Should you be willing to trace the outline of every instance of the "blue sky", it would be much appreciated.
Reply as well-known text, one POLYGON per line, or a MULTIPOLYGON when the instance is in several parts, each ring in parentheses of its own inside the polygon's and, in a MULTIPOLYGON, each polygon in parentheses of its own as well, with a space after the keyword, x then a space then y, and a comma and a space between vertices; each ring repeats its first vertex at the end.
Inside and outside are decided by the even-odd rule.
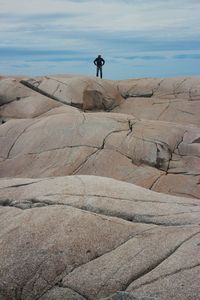
POLYGON ((94 75, 95 69, 92 62, 99 53, 107 60, 104 69, 104 77, 110 79, 123 79, 139 77, 166 77, 200 75, 200 20, 199 16, 200 6, 200 0, 104 0, 98 1, 92 0, 0 0, 0 74, 11 75, 20 74, 33 76, 47 74, 77 74, 94 75))

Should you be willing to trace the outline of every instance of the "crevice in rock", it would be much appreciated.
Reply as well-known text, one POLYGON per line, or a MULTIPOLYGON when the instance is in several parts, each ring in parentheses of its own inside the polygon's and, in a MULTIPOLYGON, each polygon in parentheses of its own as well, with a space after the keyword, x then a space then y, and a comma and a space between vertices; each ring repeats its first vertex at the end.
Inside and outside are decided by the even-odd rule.
POLYGON ((166 144, 162 143, 155 142, 156 150, 156 159, 155 168, 156 168, 165 172, 166 174, 168 169, 170 160, 172 156, 172 154, 170 149, 167 144, 167 147, 166 144), (166 152, 166 154, 170 157, 166 159, 164 158, 166 157, 162 157, 162 152, 166 152))
POLYGON ((58 84, 55 90, 52 95, 54 96, 60 87, 60 84, 58 84))
MULTIPOLYGON (((179 156, 182 157, 189 157, 192 155, 188 154, 184 154, 178 153, 179 156)), ((200 156, 200 155, 196 154, 192 154, 193 157, 195 158, 199 158, 200 156)), ((177 154, 176 152, 174 153, 177 154)), ((177 152, 178 152, 178 151, 177 150, 177 152)))
POLYGON ((168 175, 169 174, 170 164, 172 160, 173 156, 173 151, 170 150, 170 148, 168 148, 169 158, 167 164, 166 171, 165 169, 166 174, 164 175, 168 175))
POLYGON ((154 92, 155 91, 151 90, 148 92, 143 92, 141 87, 141 91, 140 92, 138 91, 139 92, 134 92, 134 88, 138 86, 136 84, 134 85, 124 93, 121 93, 121 96, 126 100, 128 98, 135 98, 133 97, 138 98, 152 98, 154 94, 154 92))
POLYGON ((87 156, 83 162, 81 162, 81 164, 73 171, 71 175, 76 175, 81 169, 88 161, 89 160, 94 156, 98 154, 97 153, 101 151, 101 149, 97 148, 93 153, 87 156))
POLYGON ((196 143, 200 143, 200 137, 198 138, 193 141, 192 140, 192 144, 196 143))
POLYGON ((182 112, 183 113, 188 114, 194 116, 195 114, 190 112, 178 109, 178 111, 182 112))
POLYGON ((188 78, 183 78, 185 79, 181 80, 182 81, 178 83, 174 86, 173 87, 173 93, 175 98, 177 98, 177 95, 181 94, 181 92, 177 92, 178 89, 182 86, 185 81, 187 81, 188 78))
MULTIPOLYGON (((127 291, 128 287, 136 280, 146 275, 152 271, 160 265, 172 255, 186 242, 192 238, 196 235, 200 233, 198 232, 197 232, 184 240, 174 247, 172 250, 170 249, 167 254, 163 257, 158 258, 157 261, 151 264, 144 270, 142 270, 128 280, 126 281, 128 282, 122 283, 122 284, 120 288, 121 291, 127 291)), ((63 275, 63 279, 66 275, 68 277, 72 273, 81 267, 82 267, 85 265, 89 264, 94 261, 107 254, 112 252, 123 245, 124 245, 132 239, 133 239, 137 236, 144 233, 144 232, 152 230, 152 228, 148 229, 143 232, 141 232, 132 237, 125 242, 113 249, 94 259, 89 262, 83 264, 77 267, 69 273, 64 276, 63 275)), ((103 284, 98 290, 98 294, 100 293, 103 287, 103 284)), ((139 255, 141 251, 140 251, 135 255, 139 255)), ((67 284, 66 286, 65 284, 64 286, 68 288, 67 284)))
MULTIPOLYGON (((193 195, 193 194, 181 192, 179 191, 174 191, 174 194, 176 197, 178 193, 178 196, 180 196, 180 195, 187 198, 200 199, 196 197, 193 195)), ((173 192, 173 191, 171 191, 169 192, 173 192)))
POLYGON ((166 176, 166 174, 162 174, 158 176, 154 181, 150 187, 147 189, 152 190, 153 190, 156 184, 160 179, 162 176, 166 176))
MULTIPOLYGON (((104 289, 108 282, 112 279, 113 275, 119 271, 121 267, 120 263, 119 266, 115 272, 110 275, 109 273, 109 275, 104 282, 105 283, 101 286, 100 287, 97 291, 96 293, 96 297, 98 297, 100 292, 103 290, 101 289, 104 289)), ((132 260, 133 260, 145 250, 145 248, 143 248, 139 250, 132 258, 132 260)))
POLYGON ((200 267, 200 264, 196 264, 191 266, 190 266, 173 271, 175 272, 167 273, 165 274, 155 278, 152 280, 147 281, 142 284, 136 285, 136 287, 134 287, 134 290, 136 290, 142 286, 147 285, 154 283, 159 280, 162 280, 168 277, 178 274, 178 273, 193 269, 193 268, 200 267))
MULTIPOLYGON (((116 197, 111 196, 107 195, 88 194, 87 193, 83 194, 71 193, 55 193, 53 194, 49 194, 41 195, 45 197, 52 196, 69 196, 86 197, 91 197, 104 198, 108 199, 117 200, 128 201, 132 203, 133 202, 139 202, 156 203, 164 203, 172 205, 190 206, 200 206, 200 202, 199 204, 194 203, 190 203, 178 202, 174 201, 172 202, 166 201, 162 201, 138 199, 132 199, 116 197)), ((163 175, 165 175, 164 173, 163 175)), ((174 197, 173 195, 172 197, 174 197)))
MULTIPOLYGON (((100 216, 104 216, 113 217, 134 223, 149 224, 167 226, 175 226, 188 225, 188 222, 179 221, 181 222, 176 221, 156 220, 156 218, 164 217, 168 217, 176 215, 187 214, 192 213, 196 213, 200 212, 200 211, 183 212, 177 213, 154 215, 127 213, 129 212, 122 212, 113 210, 113 211, 106 208, 100 208, 90 205, 69 204, 62 202, 57 203, 57 202, 50 200, 44 200, 40 201, 33 198, 34 199, 29 199, 21 201, 14 200, 10 199, 0 199, 0 206, 5 206, 18 208, 23 210, 36 208, 40 207, 51 206, 66 206, 75 208, 89 213, 96 214, 100 216)), ((80 197, 86 197, 89 195, 80 195, 80 197)), ((108 199, 112 199, 109 196, 108 199)), ((77 196, 76 194, 72 196, 77 196)), ((145 202, 150 202, 149 200, 145 202)))
MULTIPOLYGON (((130 160, 131 160, 131 163, 136 165, 134 162, 132 157, 122 152, 118 149, 116 149, 112 150, 120 154, 130 160)), ((121 179, 121 181, 125 181, 125 179, 121 179)), ((137 166, 141 165, 137 163, 137 166)))
POLYGON ((110 135, 121 132, 126 132, 129 130, 124 130, 126 129, 122 130, 115 130, 108 133, 103 140, 102 144, 101 149, 104 149, 106 141, 106 140, 110 135))
MULTIPOLYGON (((181 221, 181 222, 176 221, 156 220, 156 218, 165 217, 169 217, 177 214, 156 215, 136 214, 132 213, 134 214, 124 212, 114 211, 106 209, 100 208, 96 208, 88 205, 86 206, 82 205, 80 208, 83 210, 110 217, 114 217, 125 220, 126 221, 134 223, 147 224, 166 226, 177 226, 188 225, 188 223, 186 222, 181 221)), ((191 213, 193 212, 189 212, 187 213, 191 213)))
MULTIPOLYGON (((44 265, 46 261, 46 256, 40 263, 39 265, 36 265, 34 270, 30 273, 28 275, 25 282, 24 286, 17 288, 19 287, 15 288, 20 290, 19 291, 18 293, 20 296, 19 300, 24 299, 26 299, 26 292, 23 291, 26 289, 27 284, 29 285, 31 280, 32 291, 33 293, 31 298, 34 299, 36 299, 40 297, 40 295, 36 296, 35 293, 35 286, 37 291, 37 285, 39 280, 42 279, 46 284, 46 290, 49 290, 54 283, 54 282, 55 281, 50 279, 51 282, 50 282, 42 275, 42 271, 44 267, 44 265)), ((41 295, 41 292, 40 293, 41 295)))
POLYGON ((129 128, 129 132, 127 134, 128 137, 133 131, 133 129, 134 125, 138 122, 137 121, 133 122, 130 122, 133 120, 129 120, 128 122, 129 128))
POLYGON ((28 82, 29 81, 21 80, 20 83, 33 90, 41 94, 42 95, 43 95, 54 100, 62 103, 66 105, 81 109, 83 109, 83 105, 81 104, 75 103, 71 103, 73 102, 68 103, 58 98, 51 94, 49 94, 49 93, 42 90, 38 87, 34 86, 35 85, 28 82))
POLYGON ((171 103, 169 103, 163 110, 157 118, 158 122, 163 115, 168 109, 169 108, 171 103))
MULTIPOLYGON (((62 283, 62 279, 54 285, 52 286, 43 293, 38 297, 34 299, 36 300, 40 300, 43 296, 56 287, 57 287, 70 290, 75 293, 78 295, 76 296, 80 296, 82 300, 91 300, 88 297, 84 296, 78 291, 74 288, 73 289, 71 288, 64 287, 62 283)), ((71 299, 66 298, 69 300, 71 299)), ((73 299, 75 299, 74 297, 73 299)))
MULTIPOLYGON (((68 276, 79 268, 100 258, 107 254, 108 254, 117 249, 128 242, 132 239, 140 235, 149 231, 154 230, 155 227, 153 226, 149 228, 137 233, 135 233, 129 236, 126 240, 119 244, 115 247, 110 250, 106 251, 98 256, 97 256, 92 259, 74 267, 71 271, 67 273, 66 271, 63 272, 57 276, 57 281, 50 289, 56 286, 62 287, 63 288, 67 288, 73 290, 77 293, 83 297, 87 298, 85 299, 90 299, 85 295, 81 294, 79 290, 72 288, 68 286, 63 283, 63 279, 67 276, 68 276)), ((47 292, 46 290, 44 294, 47 292)), ((40 295, 40 297, 38 299, 42 297, 40 295)))
MULTIPOLYGON (((153 226, 152 226, 147 229, 137 232, 139 233, 134 233, 130 234, 130 236, 124 241, 119 244, 115 247, 107 251, 96 257, 95 257, 89 261, 86 262, 77 266, 67 274, 63 275, 63 277, 67 276, 74 272, 75 270, 80 268, 81 267, 98 259, 105 255, 110 253, 119 248, 123 245, 127 244, 130 240, 135 238, 141 235, 143 235, 143 234, 153 230, 157 227, 153 226)), ((68 286, 63 286, 66 287, 68 286)))
POLYGON ((135 281, 147 275, 151 272, 158 267, 172 256, 183 244, 187 242, 194 237, 200 233, 200 232, 195 232, 197 233, 193 234, 189 237, 185 239, 171 250, 165 255, 167 256, 162 257, 156 261, 156 262, 151 265, 144 271, 138 272, 140 273, 130 278, 127 283, 123 285, 122 289, 123 291, 128 290, 129 286, 135 281))
POLYGON ((164 81, 166 79, 164 79, 160 80, 160 82, 156 85, 158 86, 154 88, 153 91, 153 96, 154 96, 156 92, 157 92, 161 85, 164 81))
POLYGON ((30 199, 19 201, 7 198, 1 198, 0 201, 0 206, 7 207, 13 207, 18 208, 22 210, 31 209, 33 208, 46 206, 51 205, 66 205, 64 204, 58 204, 52 203, 49 201, 39 201, 33 198, 34 199, 30 199))
POLYGON ((7 154, 6 160, 7 159, 8 159, 12 150, 19 139, 29 128, 35 124, 38 120, 36 120, 36 121, 28 125, 17 137, 14 141, 9 150, 7 154))
POLYGON ((193 174, 189 171, 174 171, 176 170, 173 171, 174 168, 172 168, 167 172, 167 176, 168 174, 175 175, 183 175, 187 176, 196 177, 200 175, 200 173, 197 173, 193 174))
POLYGON ((59 150, 63 150, 69 148, 71 149, 76 148, 89 148, 98 149, 96 150, 102 149, 95 146, 87 145, 69 145, 67 146, 62 147, 47 149, 49 150, 45 150, 38 152, 29 152, 25 154, 30 155, 38 155, 43 153, 48 152, 59 150))
POLYGON ((11 185, 4 187, 0 187, 0 189, 4 189, 15 188, 19 187, 26 186, 41 182, 42 181, 44 180, 38 180, 31 182, 27 183, 17 184, 11 185))
POLYGON ((180 144, 183 143, 185 135, 185 134, 189 131, 185 130, 180 140, 181 141, 178 141, 174 148, 173 153, 177 154, 176 153, 176 150, 180 156, 182 156, 179 149, 180 144))
POLYGON ((46 76, 44 77, 48 80, 52 80, 57 82, 68 87, 71 86, 65 82, 61 81, 54 77, 50 77, 46 76))

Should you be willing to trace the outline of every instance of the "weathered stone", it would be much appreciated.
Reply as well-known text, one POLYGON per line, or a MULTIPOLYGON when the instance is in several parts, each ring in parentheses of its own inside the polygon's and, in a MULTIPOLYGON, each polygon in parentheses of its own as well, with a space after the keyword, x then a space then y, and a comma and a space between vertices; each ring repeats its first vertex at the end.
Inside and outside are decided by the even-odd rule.
POLYGON ((114 82, 89 77, 63 76, 54 77, 26 78, 10 78, 0 77, 0 286, 0 299, 5 300, 48 300, 96 300, 100 299, 167 300, 199 300, 200 264, 200 184, 200 150, 199 111, 200 89, 199 78, 137 79, 114 82))
POLYGON ((0 116, 6 119, 14 118, 18 119, 27 118, 33 118, 39 116, 44 113, 54 108, 62 105, 62 104, 49 98, 42 95, 26 87, 20 83, 20 79, 8 78, 0 80, 0 116))
POLYGON ((52 110, 39 118, 23 120, 12 120, 0 126, 0 142, 1 148, 0 155, 2 159, 0 163, 0 176, 34 177, 59 176, 76 174, 105 176, 133 183, 162 192, 195 197, 200 197, 200 187, 198 183, 200 176, 198 165, 200 153, 199 143, 193 143, 199 136, 199 128, 194 126, 188 126, 160 121, 158 126, 158 121, 139 121, 128 115, 108 113, 83 113, 73 108, 69 110, 61 107, 52 110), (176 175, 180 185, 170 180, 172 174, 176 175), (183 168, 175 167, 177 164, 183 168))
POLYGON ((200 120, 199 116, 200 112, 200 82, 199 77, 192 78, 188 77, 186 78, 176 78, 154 79, 133 79, 125 81, 119 81, 117 85, 122 95, 127 100, 120 104, 120 106, 114 109, 114 112, 125 113, 131 114, 137 118, 155 120, 159 120, 187 124, 193 124, 200 125, 200 120))
POLYGON ((101 300, 160 300, 156 298, 142 297, 136 297, 130 294, 131 293, 123 292, 117 292, 117 293, 113 295, 106 298, 102 298, 101 300))
POLYGON ((86 299, 79 294, 74 291, 71 290, 71 289, 59 287, 60 286, 57 286, 51 289, 40 298, 40 300, 84 300, 86 299))
POLYGON ((67 177, 49 178, 27 180, 21 179, 5 179, 0 181, 1 192, 0 201, 0 205, 18 207, 25 209, 34 207, 40 204, 44 206, 49 205, 70 205, 82 209, 97 213, 118 217, 130 221, 154 224, 173 225, 199 224, 199 220, 200 204, 199 200, 177 197, 156 193, 140 187, 127 183, 118 181, 108 178, 93 176, 69 176, 67 177), (187 220, 185 217, 187 214, 187 220))
POLYGON ((117 88, 108 82, 101 80, 97 78, 83 77, 69 77, 65 78, 55 77, 40 77, 42 78, 24 80, 21 82, 25 85, 53 99, 56 99, 62 103, 74 106, 80 108, 84 110, 110 110, 119 104, 123 100, 117 88))

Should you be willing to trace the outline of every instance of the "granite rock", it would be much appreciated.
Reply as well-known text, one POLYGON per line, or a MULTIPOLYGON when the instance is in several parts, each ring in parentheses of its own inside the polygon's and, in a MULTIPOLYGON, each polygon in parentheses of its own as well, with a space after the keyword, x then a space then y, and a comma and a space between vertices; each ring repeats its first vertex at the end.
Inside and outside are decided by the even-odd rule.
POLYGON ((124 81, 109 81, 90 77, 65 75, 33 78, 11 77, 0 76, 0 300, 96 300, 100 299, 163 300, 200 300, 200 226, 200 138, 199 117, 200 83, 198 77, 158 79, 132 79, 124 81))

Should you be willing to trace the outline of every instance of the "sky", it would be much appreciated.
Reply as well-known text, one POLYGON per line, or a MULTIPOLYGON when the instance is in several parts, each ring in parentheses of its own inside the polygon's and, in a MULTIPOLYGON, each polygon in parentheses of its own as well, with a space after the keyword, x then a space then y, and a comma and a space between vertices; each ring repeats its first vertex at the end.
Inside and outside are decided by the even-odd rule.
POLYGON ((103 71, 104 78, 111 79, 122 79, 148 77, 200 76, 200 0, 103 0, 99 1, 93 0, 0 0, 0 74, 7 75, 24 75, 31 76, 65 74, 74 74, 95 75, 95 67, 92 62, 100 53, 106 61, 103 71))

